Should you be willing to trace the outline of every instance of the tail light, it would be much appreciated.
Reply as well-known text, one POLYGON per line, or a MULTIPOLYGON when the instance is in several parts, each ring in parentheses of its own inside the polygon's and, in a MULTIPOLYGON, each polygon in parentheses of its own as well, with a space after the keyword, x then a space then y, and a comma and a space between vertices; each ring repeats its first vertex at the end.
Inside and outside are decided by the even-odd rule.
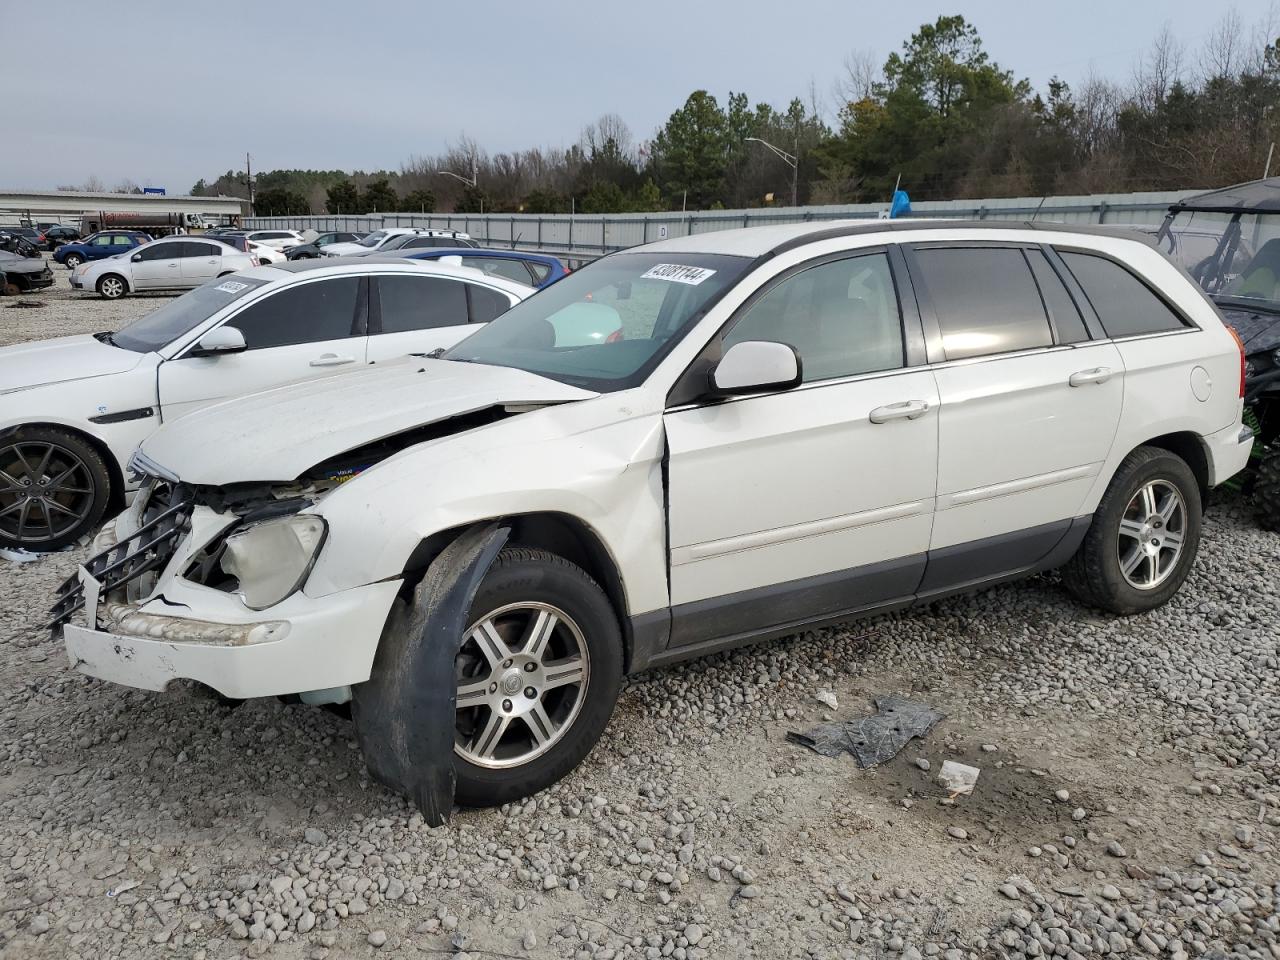
POLYGON ((1247 364, 1245 347, 1241 338, 1237 331, 1228 325, 1228 329, 1236 343, 1239 353, 1239 397, 1244 399, 1246 392, 1246 384, 1247 364))

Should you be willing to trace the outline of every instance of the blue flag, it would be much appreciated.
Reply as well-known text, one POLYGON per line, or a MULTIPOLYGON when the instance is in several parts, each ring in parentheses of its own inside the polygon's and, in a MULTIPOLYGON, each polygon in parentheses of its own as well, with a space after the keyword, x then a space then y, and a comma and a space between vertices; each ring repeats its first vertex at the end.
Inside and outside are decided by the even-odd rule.
POLYGON ((899 189, 894 192, 888 216, 892 219, 911 213, 910 201, 907 192, 899 189))

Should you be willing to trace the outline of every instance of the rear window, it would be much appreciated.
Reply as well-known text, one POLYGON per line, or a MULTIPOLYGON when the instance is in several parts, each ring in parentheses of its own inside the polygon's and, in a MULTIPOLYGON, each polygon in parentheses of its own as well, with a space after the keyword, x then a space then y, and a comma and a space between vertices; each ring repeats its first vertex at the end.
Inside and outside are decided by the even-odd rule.
POLYGON ((1172 309, 1141 280, 1119 264, 1102 256, 1070 251, 1058 251, 1084 291, 1108 336, 1114 338, 1173 331, 1185 328, 1186 324, 1172 309))
POLYGON ((1067 344, 1085 341, 1090 338, 1079 310, 1062 281, 1043 253, 1038 250, 1026 250, 1026 255, 1034 273, 1043 300, 1055 329, 1057 342, 1067 344))

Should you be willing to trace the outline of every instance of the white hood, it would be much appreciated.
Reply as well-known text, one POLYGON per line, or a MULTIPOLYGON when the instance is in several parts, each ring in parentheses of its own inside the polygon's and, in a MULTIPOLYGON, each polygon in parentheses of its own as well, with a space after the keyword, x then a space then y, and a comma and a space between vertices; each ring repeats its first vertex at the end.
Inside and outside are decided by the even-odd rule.
POLYGON ((591 399, 597 394, 518 370, 452 361, 408 357, 319 380, 303 381, 231 400, 165 424, 142 444, 142 451, 150 459, 190 484, 217 485, 245 482, 289 482, 311 467, 343 452, 410 429, 496 406, 534 405, 591 399))
POLYGON ((0 393, 15 389, 122 373, 131 370, 141 362, 143 355, 100 342, 91 335, 78 335, 13 345, 0 349, 0 393))
POLYGON ((365 253, 372 253, 376 249, 354 242, 337 243, 330 244, 320 248, 323 255, 328 256, 341 256, 365 253))

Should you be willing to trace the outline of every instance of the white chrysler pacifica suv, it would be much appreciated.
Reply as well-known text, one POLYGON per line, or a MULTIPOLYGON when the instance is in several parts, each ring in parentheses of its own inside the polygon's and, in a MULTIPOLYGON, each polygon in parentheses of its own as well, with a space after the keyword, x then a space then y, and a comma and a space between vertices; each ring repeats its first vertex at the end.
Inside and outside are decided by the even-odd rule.
POLYGON ((1197 285, 1139 236, 1048 224, 910 222, 772 226, 669 240, 609 256, 559 281, 449 349, 240 398, 166 424, 144 440, 132 466, 147 478, 143 494, 99 535, 97 554, 61 589, 54 612, 74 666, 89 675, 154 691, 185 677, 235 698, 293 694, 310 703, 349 703, 370 770, 439 822, 453 803, 500 803, 540 789, 574 768, 603 732, 624 674, 822 622, 898 608, 1053 567, 1082 602, 1124 615, 1164 604, 1188 576, 1199 542, 1203 496, 1246 464, 1252 435, 1241 423, 1241 350, 1197 285))

